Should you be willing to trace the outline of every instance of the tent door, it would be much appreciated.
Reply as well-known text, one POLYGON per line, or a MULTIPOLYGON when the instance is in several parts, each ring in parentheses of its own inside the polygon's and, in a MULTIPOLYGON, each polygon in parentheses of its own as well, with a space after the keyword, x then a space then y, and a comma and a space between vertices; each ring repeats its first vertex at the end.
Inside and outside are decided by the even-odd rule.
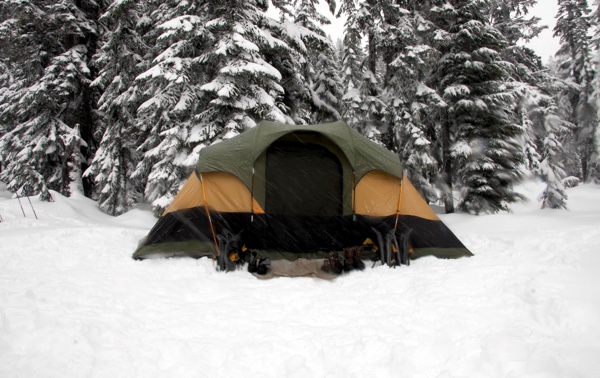
POLYGON ((331 152, 325 147, 317 144, 287 141, 277 141, 267 149, 265 211, 271 214, 302 215, 315 216, 331 216, 342 215, 343 209, 343 175, 342 166, 337 156, 331 152))

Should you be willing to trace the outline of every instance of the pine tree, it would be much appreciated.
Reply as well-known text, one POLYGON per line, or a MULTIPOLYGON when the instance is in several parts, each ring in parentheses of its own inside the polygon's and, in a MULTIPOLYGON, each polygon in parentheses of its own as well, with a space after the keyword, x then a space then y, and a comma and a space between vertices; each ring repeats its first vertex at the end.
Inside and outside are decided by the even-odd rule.
POLYGON ((317 108, 313 116, 314 123, 332 122, 341 119, 341 113, 343 92, 341 79, 338 73, 338 68, 340 64, 337 60, 333 48, 329 47, 324 51, 319 53, 316 58, 314 83, 312 89, 314 96, 314 101, 317 108))
POLYGON ((340 11, 346 15, 345 32, 343 43, 342 68, 343 101, 344 103, 343 116, 349 125, 355 127, 360 123, 360 108, 362 100, 359 89, 361 83, 360 79, 363 75, 363 71, 362 62, 364 58, 361 46, 362 34, 358 22, 356 5, 354 0, 345 0, 340 11))
POLYGON ((521 65, 521 72, 525 72, 529 82, 534 84, 523 86, 523 94, 518 111, 523 116, 524 142, 524 150, 526 167, 529 171, 542 178, 546 184, 544 191, 540 194, 539 199, 542 203, 542 208, 567 209, 567 199, 566 188, 579 181, 576 177, 569 176, 564 162, 568 161, 563 144, 571 138, 574 126, 564 119, 555 100, 556 94, 567 90, 569 85, 551 74, 539 62, 536 70, 527 65, 521 65))
POLYGON ((439 128, 439 122, 436 115, 443 111, 446 105, 435 89, 430 86, 429 79, 434 66, 440 55, 433 41, 438 31, 435 25, 427 19, 429 7, 421 2, 402 2, 403 8, 389 8, 387 17, 387 37, 382 44, 381 49, 386 65, 384 88, 384 98, 387 104, 388 112, 389 133, 392 141, 391 149, 398 152, 411 181, 424 197, 431 202, 437 201, 438 196, 433 184, 437 176, 438 164, 436 157, 437 135, 439 128))
POLYGON ((522 121, 522 126, 524 130, 524 141, 523 145, 524 153, 524 162, 526 170, 535 174, 539 174, 542 157, 538 151, 539 148, 536 142, 537 136, 535 132, 533 123, 527 112, 521 113, 522 121))
MULTIPOLYGON (((294 0, 293 21, 283 19, 280 27, 275 26, 277 36, 288 43, 292 50, 290 55, 288 64, 292 69, 293 73, 286 72, 285 68, 279 71, 283 74, 282 82, 285 84, 284 103, 290 109, 289 113, 296 123, 305 124, 312 124, 333 121, 341 118, 342 97, 343 95, 335 47, 330 38, 326 36, 323 26, 331 23, 325 15, 319 13, 317 9, 318 0, 294 0)), ((333 14, 336 8, 336 0, 326 0, 325 3, 329 5, 329 11, 333 14)))
POLYGON ((152 16, 156 32, 156 47, 152 66, 137 77, 137 81, 147 88, 145 92, 149 97, 138 109, 138 121, 140 132, 149 136, 139 148, 143 156, 133 176, 136 180, 147 177, 145 199, 153 203, 157 213, 169 203, 194 166, 201 148, 218 140, 230 138, 253 126, 262 119, 293 123, 282 100, 285 89, 281 85, 282 75, 270 62, 273 51, 280 51, 289 56, 290 46, 276 35, 286 28, 264 14, 269 3, 262 1, 240 1, 230 2, 156 2, 157 6, 152 16))
MULTIPOLYGON (((592 19, 592 24, 594 32, 594 36, 592 42, 594 53, 592 61, 594 68, 595 75, 592 84, 592 100, 596 105, 596 118, 600 118, 600 38, 600 0, 596 0, 595 3, 596 8, 594 11, 592 19)), ((600 127, 596 125, 595 130, 594 144, 595 150, 591 157, 590 161, 595 163, 590 164, 589 167, 590 172, 589 175, 597 184, 600 184, 600 127)))
POLYGON ((566 189, 564 183, 568 178, 563 164, 564 158, 564 150, 560 141, 563 135, 569 132, 569 125, 559 116, 559 110, 551 96, 541 93, 530 97, 530 119, 527 130, 527 143, 533 145, 529 151, 537 151, 528 155, 531 169, 544 179, 546 187, 540 197, 542 208, 566 208, 567 198, 566 189), (538 150, 542 154, 537 154, 538 150))
POLYGON ((546 183, 546 187, 540 197, 542 207, 555 208, 566 208, 567 195, 564 182, 572 182, 574 178, 568 177, 563 162, 566 156, 561 142, 568 139, 573 125, 564 120, 552 96, 568 88, 561 81, 547 73, 547 69, 542 65, 541 60, 534 52, 519 43, 528 41, 539 34, 542 29, 538 24, 539 18, 529 16, 529 9, 535 5, 536 0, 492 2, 490 8, 494 24, 510 44, 502 53, 502 57, 513 64, 514 69, 510 71, 512 79, 520 83, 518 107, 513 110, 522 116, 525 140, 524 147, 527 168, 542 178, 546 183))
POLYGON ((202 87, 203 92, 211 96, 210 107, 201 117, 207 123, 224 131, 224 137, 228 138, 256 124, 257 120, 263 119, 292 122, 280 107, 280 99, 284 91, 280 84, 282 74, 265 60, 262 52, 273 44, 285 45, 283 41, 274 39, 260 26, 262 22, 266 22, 266 5, 257 1, 239 1, 232 12, 230 4, 216 7, 213 16, 215 21, 220 21, 220 26, 211 31, 216 38, 215 48, 206 53, 206 59, 212 60, 216 69, 211 81, 202 87))
POLYGON ((487 5, 487 13, 490 14, 492 21, 497 30, 503 35, 509 44, 509 48, 517 48, 516 44, 520 41, 526 42, 537 36, 547 26, 540 26, 539 23, 541 19, 531 15, 531 10, 539 0, 490 0, 487 5))
MULTIPOLYGON (((0 57, 0 115, 3 114, 6 102, 5 99, 10 97, 10 88, 12 84, 13 79, 12 78, 11 72, 3 58, 0 57)), ((7 124, 7 120, 5 120, 0 116, 0 139, 7 133, 9 129, 9 125, 7 124)), ((0 150, 0 173, 4 168, 4 163, 2 160, 2 153, 0 150)))
POLYGON ((385 103, 382 99, 382 72, 378 69, 379 65, 378 44, 382 37, 383 31, 379 27, 381 22, 380 15, 380 7, 378 1, 374 0, 356 3, 351 0, 345 0, 341 10, 347 15, 346 34, 344 41, 346 50, 344 55, 343 68, 344 72, 343 81, 345 85, 343 100, 345 104, 344 117, 350 126, 356 129, 368 138, 381 144, 381 133, 386 125, 387 108, 385 103), (367 38, 367 52, 363 55, 361 49, 362 36, 367 38), (354 76, 353 80, 348 78, 354 76))
POLYGON ((159 0, 150 2, 141 18, 149 23, 149 30, 144 36, 145 45, 154 46, 147 54, 151 64, 135 78, 136 96, 140 95, 144 102, 137 108, 135 133, 143 137, 136 151, 141 156, 134 172, 130 177, 144 188, 144 199, 153 205, 154 210, 158 215, 168 205, 192 170, 203 142, 214 140, 215 134, 198 123, 197 118, 206 102, 203 98, 201 87, 207 80, 206 60, 204 54, 214 40, 204 25, 208 21, 206 9, 210 4, 191 2, 182 2, 174 0, 164 2, 159 0))
MULTIPOLYGON (((444 54, 438 65, 436 73, 439 85, 449 106, 447 116, 442 125, 442 137, 444 152, 444 171, 447 183, 456 182, 461 188, 462 198, 458 208, 471 213, 491 213, 508 209, 508 204, 521 198, 513 189, 523 176, 517 167, 524 161, 518 138, 523 132, 512 110, 518 97, 515 88, 507 82, 513 65, 502 59, 500 53, 507 47, 507 41, 497 29, 485 21, 483 3, 463 0, 457 0, 431 8, 436 25, 448 34, 442 36, 452 41, 440 49, 444 54), (456 175, 455 180, 450 179, 451 175, 456 175)), ((452 211, 451 187, 446 189, 445 198, 447 211, 452 211)))
POLYGON ((557 16, 557 23, 554 30, 554 36, 559 37, 562 45, 556 55, 558 63, 558 70, 562 78, 572 81, 576 85, 566 94, 567 100, 564 111, 569 121, 576 126, 574 142, 569 148, 573 148, 579 163, 577 175, 584 181, 598 178, 594 177, 598 161, 595 143, 595 135, 598 128, 598 113, 592 97, 594 89, 592 84, 595 74, 592 63, 590 34, 591 28, 590 10, 586 0, 559 0, 559 10, 557 16))
POLYGON ((301 72, 300 66, 307 58, 308 51, 302 31, 295 33, 297 30, 292 21, 284 17, 280 21, 272 20, 269 24, 269 29, 273 37, 284 43, 275 43, 270 46, 264 51, 266 60, 270 64, 281 74, 281 80, 283 91, 279 106, 285 114, 289 116, 292 123, 303 124, 310 123, 311 115, 310 108, 306 100, 308 97, 306 84, 301 72))
POLYGON ((345 34, 341 42, 342 78, 342 83, 346 93, 349 89, 358 87, 359 79, 362 75, 362 63, 364 56, 361 46, 362 35, 360 29, 357 18, 357 12, 355 0, 344 0, 339 12, 338 16, 342 14, 346 15, 345 30, 345 34))
POLYGON ((331 23, 328 19, 319 13, 316 8, 318 0, 298 0, 296 8, 294 23, 303 33, 303 40, 306 47, 305 51, 297 51, 299 62, 298 68, 302 79, 301 97, 305 103, 304 107, 308 113, 302 118, 308 123, 317 123, 336 120, 341 118, 339 110, 342 96, 339 78, 337 74, 333 47, 332 43, 326 36, 322 26, 331 23))
POLYGON ((10 190, 30 195, 40 193, 43 200, 50 200, 50 188, 66 195, 70 193, 72 181, 80 181, 81 167, 77 165, 84 161, 80 154, 93 152, 95 147, 93 110, 94 106, 94 92, 88 88, 94 73, 89 64, 91 55, 95 52, 98 32, 96 22, 99 4, 94 2, 63 1, 37 3, 33 1, 11 2, 5 5, 12 17, 4 22, 2 35, 13 48, 8 54, 8 62, 13 69, 14 81, 9 90, 0 116, 9 127, 9 131, 0 138, 0 153, 7 164, 0 176, 7 183, 10 190), (79 139, 79 132, 83 140, 79 139))
POLYGON ((534 51, 523 45, 538 36, 545 26, 539 26, 540 18, 529 15, 531 8, 536 4, 537 0, 494 0, 489 2, 488 6, 492 24, 503 36, 507 42, 506 47, 500 52, 503 59, 513 64, 509 72, 514 81, 519 83, 523 98, 529 97, 528 90, 534 93, 538 92, 538 81, 543 75, 537 74, 545 70, 540 57, 536 55, 534 51))
POLYGON ((102 95, 98 102, 98 109, 105 127, 101 142, 92 162, 85 175, 93 178, 97 188, 97 197, 100 209, 111 215, 118 215, 130 209, 138 200, 142 183, 133 179, 132 174, 140 158, 136 150, 144 134, 136 134, 136 112, 142 101, 142 90, 134 80, 146 64, 143 56, 148 50, 141 36, 147 26, 142 18, 144 11, 142 4, 133 0, 118 0, 113 2, 101 18, 108 31, 106 39, 95 58, 95 64, 101 69, 92 86, 102 88, 102 95))

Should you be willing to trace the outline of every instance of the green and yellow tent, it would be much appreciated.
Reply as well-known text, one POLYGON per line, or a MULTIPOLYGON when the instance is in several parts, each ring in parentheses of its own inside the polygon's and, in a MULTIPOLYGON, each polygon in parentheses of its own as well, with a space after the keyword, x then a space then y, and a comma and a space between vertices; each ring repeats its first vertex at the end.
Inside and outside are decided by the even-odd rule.
POLYGON ((401 247, 399 241, 405 234, 411 258, 430 255, 447 259, 472 255, 426 203, 404 174, 398 156, 364 137, 343 122, 315 125, 289 125, 264 121, 255 127, 235 137, 202 149, 196 169, 132 256, 136 259, 185 255, 197 258, 205 256, 216 257, 240 248, 255 251, 260 256, 272 259, 321 259, 331 251, 340 251, 344 248, 359 246, 370 240, 380 252, 382 261, 401 247))

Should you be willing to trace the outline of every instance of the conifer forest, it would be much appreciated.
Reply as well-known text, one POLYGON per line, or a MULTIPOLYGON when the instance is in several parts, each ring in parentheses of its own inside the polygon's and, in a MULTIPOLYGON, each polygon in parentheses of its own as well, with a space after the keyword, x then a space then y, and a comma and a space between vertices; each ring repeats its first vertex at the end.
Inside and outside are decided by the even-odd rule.
POLYGON ((522 199, 517 187, 523 180, 536 176, 545 181, 540 207, 568 208, 566 188, 582 183, 600 183, 600 141, 599 120, 600 74, 600 0, 560 0, 553 35, 560 40, 560 49, 547 64, 525 44, 543 30, 540 19, 530 12, 537 0, 327 0, 331 14, 319 13, 316 0, 3 0, 0 4, 0 179, 10 191, 52 201, 51 190, 67 196, 76 190, 97 201, 101 210, 117 216, 142 203, 149 203, 158 215, 170 202, 194 168, 201 148, 235 136, 265 119, 292 124, 315 124, 343 120, 367 137, 398 154, 408 176, 428 202, 444 206, 447 212, 490 213, 510 210, 511 204, 522 199), (332 39, 322 27, 334 16, 345 19, 344 37, 332 39))

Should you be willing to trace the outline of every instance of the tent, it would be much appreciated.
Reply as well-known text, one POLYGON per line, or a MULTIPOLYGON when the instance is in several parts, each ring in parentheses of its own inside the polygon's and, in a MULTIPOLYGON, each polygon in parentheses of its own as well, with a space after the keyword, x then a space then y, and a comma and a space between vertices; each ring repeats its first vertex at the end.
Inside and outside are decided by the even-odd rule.
POLYGON ((142 241, 133 255, 135 259, 178 256, 213 257, 220 261, 219 266, 224 269, 244 253, 252 250, 253 256, 273 260, 324 259, 333 251, 341 251, 346 248, 368 245, 362 252, 390 265, 429 255, 445 258, 454 258, 472 255, 426 203, 404 174, 398 156, 364 137, 343 122, 314 125, 291 125, 265 121, 235 137, 204 148, 200 151, 197 167, 153 228, 142 241))

